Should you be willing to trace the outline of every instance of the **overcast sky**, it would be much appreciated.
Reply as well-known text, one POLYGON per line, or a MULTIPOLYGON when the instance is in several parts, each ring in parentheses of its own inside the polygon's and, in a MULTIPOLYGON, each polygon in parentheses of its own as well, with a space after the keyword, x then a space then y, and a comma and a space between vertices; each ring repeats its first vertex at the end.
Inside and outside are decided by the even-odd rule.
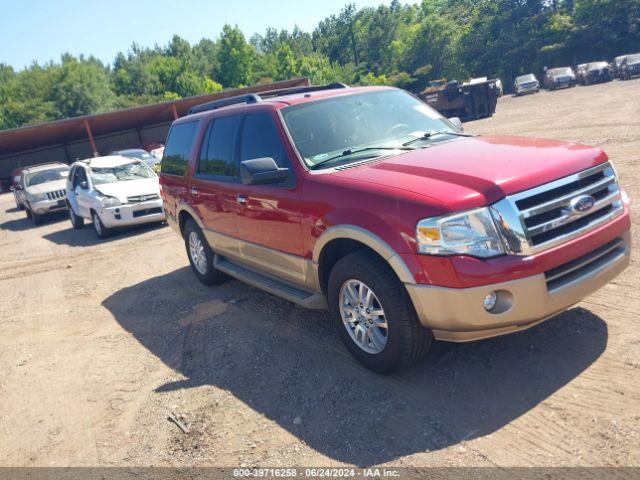
POLYGON ((336 13, 347 3, 355 3, 357 8, 391 2, 387 0, 310 0, 281 1, 271 0, 187 0, 181 1, 151 0, 16 0, 0 0, 0 61, 20 70, 35 60, 40 63, 58 59, 62 53, 93 55, 106 62, 111 62, 118 51, 127 51, 134 41, 142 46, 165 45, 175 33, 193 43, 204 37, 216 39, 225 23, 237 24, 249 38, 254 33, 263 33, 267 27, 292 29, 296 24, 304 30, 311 31, 318 22, 331 14, 336 13))

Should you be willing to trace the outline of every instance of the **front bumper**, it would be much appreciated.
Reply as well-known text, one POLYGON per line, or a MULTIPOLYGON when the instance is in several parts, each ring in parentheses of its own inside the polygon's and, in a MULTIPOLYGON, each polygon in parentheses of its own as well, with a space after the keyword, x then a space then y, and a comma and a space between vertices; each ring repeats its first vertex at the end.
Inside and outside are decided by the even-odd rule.
POLYGON ((406 286, 421 323, 432 330, 436 339, 458 342, 476 340, 511 333, 529 328, 565 310, 600 288, 613 279, 630 264, 630 233, 628 229, 618 240, 617 247, 605 256, 567 274, 566 281, 559 286, 553 286, 544 273, 509 281, 468 288, 453 288, 425 285, 410 284, 406 286), (496 308, 500 313, 490 313, 483 308, 483 298, 492 291, 500 291, 496 308))
POLYGON ((100 212, 100 218, 103 224, 108 228, 114 228, 124 226, 129 226, 148 223, 165 221, 165 214, 161 199, 151 201, 126 204, 115 207, 103 208, 100 212))
POLYGON ((66 210, 67 208, 66 200, 62 199, 58 199, 54 200, 42 200, 34 203, 30 203, 30 209, 38 215, 44 215, 58 212, 66 210))
POLYGON ((535 93, 539 91, 540 87, 539 85, 532 85, 530 86, 522 86, 517 89, 516 93, 519 95, 527 94, 531 93, 535 93))

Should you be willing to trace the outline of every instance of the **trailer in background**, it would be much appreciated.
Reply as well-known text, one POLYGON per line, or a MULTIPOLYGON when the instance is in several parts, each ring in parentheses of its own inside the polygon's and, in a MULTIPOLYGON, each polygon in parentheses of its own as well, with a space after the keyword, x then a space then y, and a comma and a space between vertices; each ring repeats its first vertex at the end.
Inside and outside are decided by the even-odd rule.
POLYGON ((450 81, 438 86, 432 85, 416 95, 446 117, 458 117, 463 121, 469 121, 492 116, 495 112, 500 91, 496 80, 475 79, 471 82, 460 84, 456 81, 450 81))

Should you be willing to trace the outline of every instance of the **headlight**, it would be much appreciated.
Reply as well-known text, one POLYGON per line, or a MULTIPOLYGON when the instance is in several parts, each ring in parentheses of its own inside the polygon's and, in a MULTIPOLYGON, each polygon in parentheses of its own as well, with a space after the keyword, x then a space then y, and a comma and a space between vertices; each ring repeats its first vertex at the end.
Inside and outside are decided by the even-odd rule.
POLYGON ((29 197, 30 201, 34 203, 42 201, 47 200, 47 195, 44 193, 36 193, 34 194, 30 194, 29 197))
POLYGON ((106 208, 111 207, 116 207, 121 205, 121 203, 119 199, 115 197, 107 196, 101 196, 100 199, 102 206, 106 208))
POLYGON ((425 219, 418 222, 416 229, 416 238, 418 245, 418 252, 423 254, 440 255, 459 255, 464 254, 484 258, 505 254, 505 249, 488 208, 484 207, 475 210, 440 217, 425 219))

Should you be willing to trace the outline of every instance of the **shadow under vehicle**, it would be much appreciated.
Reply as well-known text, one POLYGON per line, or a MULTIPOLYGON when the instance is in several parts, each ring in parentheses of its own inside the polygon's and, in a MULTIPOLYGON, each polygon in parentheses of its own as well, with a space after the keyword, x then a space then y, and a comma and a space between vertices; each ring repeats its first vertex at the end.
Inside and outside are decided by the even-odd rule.
POLYGON ((443 84, 441 80, 434 82, 425 90, 416 94, 433 108, 447 118, 457 117, 464 121, 469 121, 493 116, 495 112, 500 91, 495 80, 490 80, 461 84, 457 81, 450 81, 443 84))
MULTIPOLYGON (((213 289, 193 283, 191 270, 184 267, 116 291, 101 303, 144 348, 185 378, 156 386, 156 393, 211 385, 228 393, 331 460, 364 466, 389 462, 414 453, 437 450, 491 434, 530 411, 585 371, 603 352, 607 344, 607 326, 599 317, 581 308, 572 309, 536 327, 507 338, 501 337, 465 344, 436 343, 429 356, 409 370, 392 376, 375 375, 351 360, 346 349, 337 342, 338 334, 323 312, 310 311, 236 281, 228 281, 213 289)), ((213 427, 197 427, 215 414, 206 407, 193 412, 193 425, 199 435, 214 435, 213 427)))

